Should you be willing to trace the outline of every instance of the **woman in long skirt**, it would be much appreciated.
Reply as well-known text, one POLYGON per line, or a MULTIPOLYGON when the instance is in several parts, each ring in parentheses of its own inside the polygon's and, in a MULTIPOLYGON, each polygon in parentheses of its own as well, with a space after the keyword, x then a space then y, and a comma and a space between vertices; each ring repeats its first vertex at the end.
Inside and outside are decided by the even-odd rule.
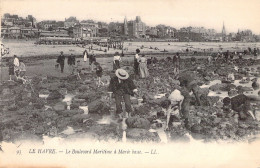
POLYGON ((149 76, 149 74, 147 66, 147 58, 146 60, 145 55, 142 55, 142 56, 139 61, 139 65, 140 75, 141 78, 145 78, 149 76))

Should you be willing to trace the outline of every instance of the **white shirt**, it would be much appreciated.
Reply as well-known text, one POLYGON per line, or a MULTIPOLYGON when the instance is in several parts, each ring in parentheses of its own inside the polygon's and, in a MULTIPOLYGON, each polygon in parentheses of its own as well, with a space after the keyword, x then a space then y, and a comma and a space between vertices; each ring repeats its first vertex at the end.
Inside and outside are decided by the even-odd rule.
POLYGON ((119 56, 114 56, 114 61, 117 60, 121 61, 121 57, 119 56))
POLYGON ((19 67, 19 60, 20 59, 16 58, 14 60, 14 65, 17 67, 19 67))
POLYGON ((178 102, 183 100, 184 98, 184 97, 179 90, 176 89, 169 95, 168 99, 172 102, 178 102))
POLYGON ((137 53, 135 56, 136 59, 139 59, 139 55, 137 53))
POLYGON ((119 56, 114 56, 114 64, 116 60, 121 61, 121 57, 119 56))

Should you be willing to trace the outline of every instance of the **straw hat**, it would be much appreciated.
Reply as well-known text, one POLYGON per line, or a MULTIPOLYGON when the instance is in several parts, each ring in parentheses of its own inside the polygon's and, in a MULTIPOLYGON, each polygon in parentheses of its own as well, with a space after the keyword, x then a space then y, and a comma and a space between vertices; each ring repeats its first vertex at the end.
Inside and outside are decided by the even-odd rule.
POLYGON ((117 69, 115 73, 116 75, 119 79, 124 80, 128 79, 129 75, 125 70, 121 69, 117 69))

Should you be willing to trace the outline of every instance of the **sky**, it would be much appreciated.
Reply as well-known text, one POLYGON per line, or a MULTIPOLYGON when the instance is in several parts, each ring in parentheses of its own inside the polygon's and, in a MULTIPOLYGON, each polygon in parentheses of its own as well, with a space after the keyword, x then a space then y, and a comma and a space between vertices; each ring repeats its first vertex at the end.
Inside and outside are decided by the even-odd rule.
POLYGON ((239 30, 250 29, 256 34, 260 34, 260 0, 0 0, 0 6, 1 16, 5 13, 16 14, 22 17, 25 17, 30 14, 34 16, 38 21, 45 20, 63 20, 71 16, 75 16, 78 20, 92 19, 97 21, 112 22, 110 21, 117 22, 115 21, 123 22, 125 15, 128 20, 133 20, 137 16, 141 16, 141 20, 149 26, 154 26, 160 24, 172 26, 178 29, 182 27, 190 26, 199 27, 212 28, 217 30, 217 32, 221 32, 224 22, 227 33, 236 32, 239 30))

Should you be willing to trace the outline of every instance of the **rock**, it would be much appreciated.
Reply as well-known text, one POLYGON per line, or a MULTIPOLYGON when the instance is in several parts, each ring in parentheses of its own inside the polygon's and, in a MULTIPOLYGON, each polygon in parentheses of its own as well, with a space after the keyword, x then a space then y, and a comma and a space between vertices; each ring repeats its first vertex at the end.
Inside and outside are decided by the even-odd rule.
POLYGON ((237 80, 241 80, 243 77, 244 76, 240 74, 236 74, 234 76, 236 81, 237 80))
POLYGON ((61 111, 61 114, 65 117, 70 117, 77 114, 82 114, 85 112, 81 109, 78 109, 74 110, 67 110, 61 111))
POLYGON ((109 106, 102 101, 100 100, 96 100, 88 104, 89 113, 94 113, 105 114, 109 114, 109 106))
POLYGON ((66 110, 67 106, 68 105, 64 102, 58 102, 60 103, 56 103, 53 107, 53 110, 57 111, 55 112, 60 112, 66 110))
POLYGON ((214 105, 218 102, 220 97, 218 96, 207 96, 207 99, 210 106, 213 106, 214 105))
POLYGON ((50 91, 52 92, 48 95, 47 100, 52 100, 63 99, 64 97, 59 91, 55 90, 52 90, 54 91, 50 91))
POLYGON ((65 118, 62 116, 63 117, 56 120, 57 124, 57 128, 63 130, 72 123, 71 119, 69 117, 65 117, 65 118))
POLYGON ((217 84, 210 86, 209 89, 213 91, 229 91, 231 89, 236 88, 236 86, 232 84, 222 83, 221 84, 217 83, 217 84))
POLYGON ((149 114, 150 110, 149 106, 141 106, 136 108, 135 108, 134 112, 132 112, 133 115, 146 116, 149 114))
POLYGON ((90 102, 94 101, 98 99, 102 99, 101 98, 102 93, 98 92, 93 92, 95 93, 82 93, 80 94, 75 96, 75 99, 84 99, 88 102, 90 102))
POLYGON ((72 109, 78 109, 80 105, 79 103, 75 102, 74 102, 70 105, 70 109, 74 110, 72 109))
POLYGON ((191 132, 196 133, 200 133, 202 129, 203 128, 199 125, 196 124, 191 127, 191 132))
POLYGON ((252 84, 253 89, 255 90, 259 89, 259 82, 258 84, 255 80, 252 84))
POLYGON ((35 130, 35 134, 40 134, 41 135, 45 133, 45 130, 43 126, 39 125, 38 126, 35 130))
POLYGON ((238 94, 237 90, 231 89, 233 90, 228 91, 228 95, 231 97, 232 97, 238 94))
POLYGON ((89 90, 89 86, 87 85, 82 85, 78 88, 79 92, 84 92, 89 90))
POLYGON ((150 123, 147 119, 136 117, 131 117, 133 118, 128 118, 126 119, 126 123, 129 129, 130 128, 138 128, 149 129, 150 127, 150 123))
POLYGON ((149 130, 143 129, 134 128, 132 129, 127 129, 126 133, 126 137, 130 139, 133 139, 137 141, 152 141, 159 142, 160 140, 160 139, 157 133, 156 132, 152 132, 154 133, 147 131, 149 130))
POLYGON ((254 90, 248 87, 238 86, 236 87, 238 88, 236 88, 238 92, 238 93, 242 93, 248 91, 252 91, 254 90))
POLYGON ((72 103, 75 104, 73 103, 80 104, 85 103, 87 101, 84 99, 73 98, 72 103))
POLYGON ((77 114, 73 116, 72 116, 71 120, 74 124, 75 122, 78 123, 84 123, 82 122, 86 119, 90 119, 90 115, 88 114, 77 114))
POLYGON ((13 104, 7 108, 9 109, 7 110, 11 111, 15 111, 19 108, 14 104, 13 104))
POLYGON ((115 124, 111 124, 109 125, 94 125, 90 127, 87 133, 92 133, 92 135, 94 134, 95 139, 102 141, 101 140, 107 141, 114 140, 118 141, 120 138, 120 134, 122 134, 118 131, 117 130, 117 125, 115 124))

